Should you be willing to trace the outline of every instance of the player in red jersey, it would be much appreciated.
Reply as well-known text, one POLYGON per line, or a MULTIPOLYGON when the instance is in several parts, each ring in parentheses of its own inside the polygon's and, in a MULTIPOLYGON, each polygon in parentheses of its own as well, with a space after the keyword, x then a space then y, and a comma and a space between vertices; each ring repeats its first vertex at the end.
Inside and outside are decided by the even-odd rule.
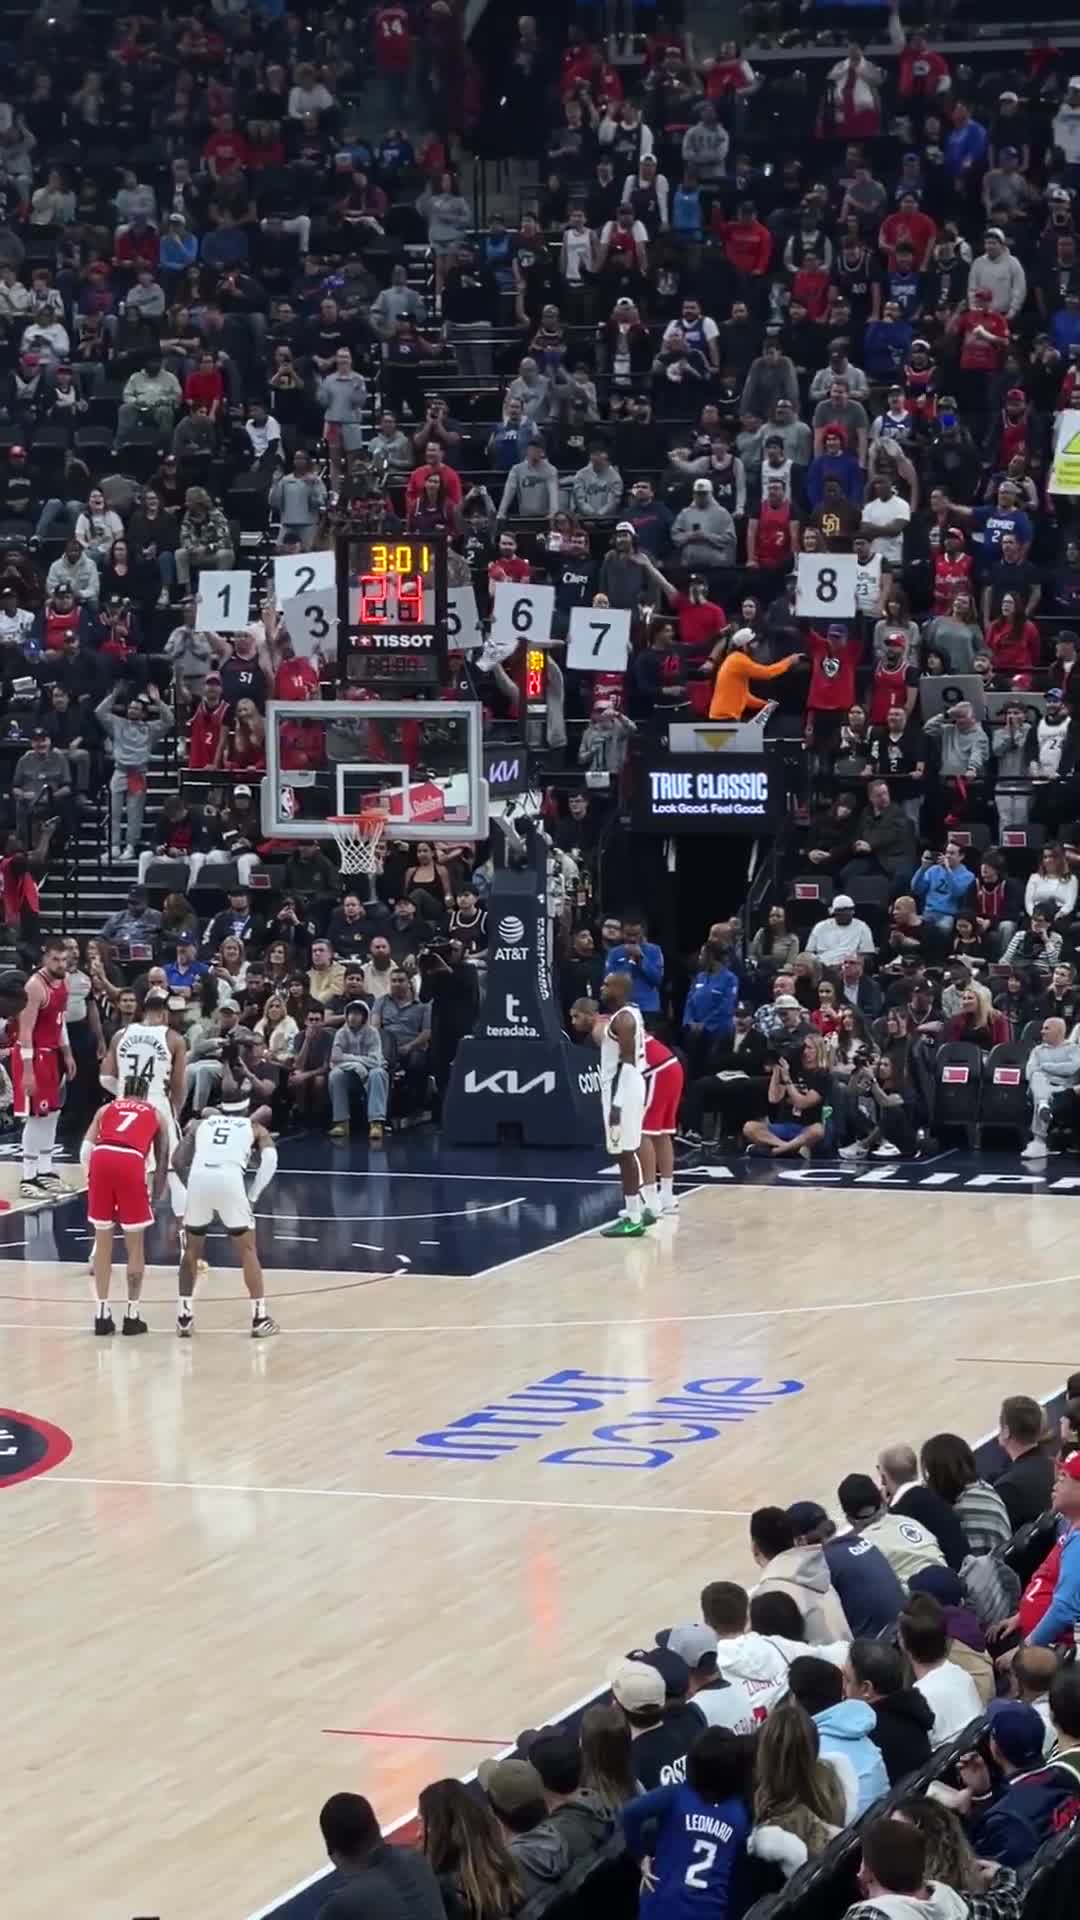
POLYGON ((64 1098, 65 1082, 75 1078, 75 1062, 68 1040, 65 1017, 68 997, 64 940, 57 935, 44 939, 41 965, 26 981, 26 1003, 16 1021, 9 1023, 15 1115, 23 1119, 21 1200, 43 1201, 64 1191, 63 1183, 52 1169, 57 1125, 64 1098))
POLYGON ((127 1302, 122 1331, 125 1336, 143 1335, 149 1330, 138 1309, 145 1269, 144 1232, 154 1221, 153 1204, 148 1188, 147 1161, 152 1148, 155 1154, 153 1201, 162 1198, 168 1169, 169 1132, 164 1115, 148 1100, 149 1078, 128 1078, 123 1093, 95 1114, 82 1144, 81 1159, 88 1170, 87 1213, 95 1235, 93 1266, 96 1301, 94 1331, 97 1336, 111 1336, 115 1331, 109 1299, 114 1228, 118 1226, 124 1235, 127 1263, 127 1302))
POLYGON ((646 1102, 639 1155, 642 1183, 642 1195, 646 1211, 658 1217, 677 1213, 679 1204, 673 1188, 674 1166, 673 1142, 684 1086, 684 1069, 678 1057, 653 1035, 647 1034, 645 1044, 646 1102))

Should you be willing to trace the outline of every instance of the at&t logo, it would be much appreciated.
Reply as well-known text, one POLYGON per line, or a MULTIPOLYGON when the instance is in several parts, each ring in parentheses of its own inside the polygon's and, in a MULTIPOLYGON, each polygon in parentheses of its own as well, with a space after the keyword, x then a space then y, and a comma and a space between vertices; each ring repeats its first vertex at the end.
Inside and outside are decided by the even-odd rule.
POLYGON ((496 960, 523 960, 526 956, 526 950, 524 946, 525 926, 519 916, 507 915, 498 920, 497 935, 499 943, 494 956, 496 960))

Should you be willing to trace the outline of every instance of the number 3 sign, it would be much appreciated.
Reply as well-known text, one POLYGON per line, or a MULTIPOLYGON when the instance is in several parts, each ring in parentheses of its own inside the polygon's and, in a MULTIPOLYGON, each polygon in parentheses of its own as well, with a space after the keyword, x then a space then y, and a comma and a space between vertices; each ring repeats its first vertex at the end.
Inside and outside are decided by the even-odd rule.
POLYGON ((854 554, 799 554, 797 564, 796 617, 831 621, 853 619, 856 613, 856 587, 858 564, 854 554))
POLYGON ((569 669, 594 673, 622 673, 625 669, 629 653, 631 614, 629 609, 585 607, 580 606, 572 609, 569 620, 566 664, 569 669))
POLYGON ((204 571, 199 574, 196 623, 200 631, 225 633, 241 631, 248 626, 250 615, 251 572, 238 571, 204 571))

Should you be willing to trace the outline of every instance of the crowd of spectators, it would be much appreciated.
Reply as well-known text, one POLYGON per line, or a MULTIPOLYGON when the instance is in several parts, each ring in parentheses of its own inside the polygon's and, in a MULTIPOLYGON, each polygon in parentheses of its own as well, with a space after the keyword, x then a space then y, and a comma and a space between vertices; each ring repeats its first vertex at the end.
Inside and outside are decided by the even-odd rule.
POLYGON ((321 1810, 322 1835, 336 1876, 327 1886, 324 1920, 396 1912, 395 1899, 429 1920, 493 1920, 560 1909, 560 1896, 593 1897, 615 1916, 640 1913, 667 1920, 693 1912, 688 1887, 717 1920, 739 1920, 757 1897, 787 1886, 803 1867, 854 1848, 859 1897, 830 1905, 830 1882, 818 1882, 808 1911, 847 1920, 1019 1920, 1033 1863, 1080 1816, 1080 1672, 1073 1662, 1073 1633, 1080 1620, 1080 1457, 1072 1398, 1052 1436, 1039 1403, 1020 1395, 1002 1403, 994 1464, 982 1471, 967 1443, 954 1433, 882 1449, 874 1474, 849 1473, 836 1491, 840 1526, 814 1501, 758 1509, 750 1518, 749 1547, 760 1574, 752 1589, 721 1579, 703 1587, 697 1619, 658 1631, 653 1645, 612 1661, 607 1688, 575 1721, 522 1732, 512 1753, 482 1763, 475 1784, 438 1779, 421 1792, 414 1845, 384 1842, 368 1801, 338 1793, 321 1810))

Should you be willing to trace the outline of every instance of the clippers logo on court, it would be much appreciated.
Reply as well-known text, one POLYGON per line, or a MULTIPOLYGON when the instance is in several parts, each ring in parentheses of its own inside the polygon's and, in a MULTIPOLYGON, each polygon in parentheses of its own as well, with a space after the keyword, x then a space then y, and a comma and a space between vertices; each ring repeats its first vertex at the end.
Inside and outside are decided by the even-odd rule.
POLYGON ((0 1409, 0 1491, 49 1471, 64 1461, 72 1451, 72 1442, 69 1435, 61 1429, 26 1412, 0 1409))
POLYGON ((523 922, 517 916, 507 915, 498 921, 497 934, 500 945, 495 949, 495 960, 519 961, 526 958, 526 950, 524 945, 525 929, 523 922))
POLYGON ((559 1371, 451 1422, 445 1429, 419 1435, 412 1446, 391 1450, 389 1457, 494 1461, 520 1450, 528 1441, 548 1442, 576 1416, 598 1412, 617 1417, 592 1428, 586 1444, 543 1453, 538 1464, 654 1470, 676 1459, 676 1449, 720 1437, 725 1428, 743 1421, 804 1390, 804 1382, 786 1378, 770 1386, 757 1376, 717 1376, 685 1382, 676 1392, 656 1394, 656 1384, 647 1376, 592 1375, 577 1368, 559 1371), (608 1403, 629 1400, 621 1409, 608 1403))

